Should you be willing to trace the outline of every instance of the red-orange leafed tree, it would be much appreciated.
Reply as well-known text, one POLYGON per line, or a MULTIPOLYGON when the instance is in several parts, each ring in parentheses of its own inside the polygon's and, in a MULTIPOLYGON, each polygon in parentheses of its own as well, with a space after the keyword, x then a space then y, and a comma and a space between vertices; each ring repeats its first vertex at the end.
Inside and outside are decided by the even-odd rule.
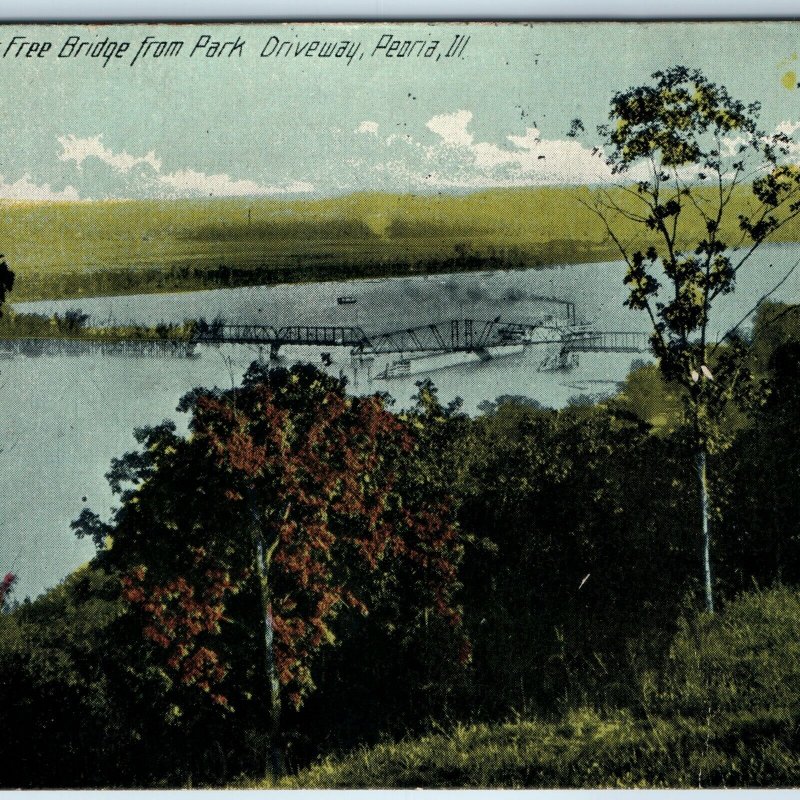
POLYGON ((314 687, 313 666, 317 651, 336 641, 336 618, 343 613, 369 614, 368 574, 396 572, 413 583, 416 602, 458 627, 461 619, 455 600, 460 545, 448 501, 434 482, 408 476, 420 463, 420 417, 407 418, 391 413, 380 396, 357 398, 346 395, 343 383, 309 366, 269 370, 254 364, 240 388, 229 391, 194 390, 179 407, 192 413, 189 436, 178 436, 171 422, 137 434, 143 449, 115 462, 109 478, 124 500, 110 527, 86 511, 78 528, 101 542, 110 533, 113 544, 100 556, 122 573, 123 595, 140 617, 144 636, 162 656, 163 672, 179 686, 197 689, 221 709, 232 709, 251 694, 236 679, 237 636, 260 629, 261 674, 270 735, 275 734, 283 694, 296 708, 314 687))
POLYGON ((3 608, 6 597, 11 590, 16 580, 15 574, 9 571, 1 581, 0 579, 0 611, 3 608))

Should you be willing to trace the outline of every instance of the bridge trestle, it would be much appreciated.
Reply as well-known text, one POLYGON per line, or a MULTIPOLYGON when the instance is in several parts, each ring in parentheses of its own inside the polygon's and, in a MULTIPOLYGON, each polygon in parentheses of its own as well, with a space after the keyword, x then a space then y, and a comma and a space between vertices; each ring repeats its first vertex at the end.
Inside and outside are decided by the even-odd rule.
POLYGON ((295 325, 280 327, 218 323, 198 333, 193 342, 218 344, 227 343, 269 345, 271 358, 276 358, 282 346, 289 345, 347 347, 355 354, 386 355, 405 355, 419 353, 474 352, 497 346, 522 343, 527 345, 556 343, 573 352, 643 352, 649 348, 646 334, 635 332, 608 332, 585 330, 574 323, 574 305, 569 303, 570 317, 566 323, 560 325, 549 317, 535 321, 500 322, 500 317, 490 321, 459 319, 370 335, 357 326, 295 325))

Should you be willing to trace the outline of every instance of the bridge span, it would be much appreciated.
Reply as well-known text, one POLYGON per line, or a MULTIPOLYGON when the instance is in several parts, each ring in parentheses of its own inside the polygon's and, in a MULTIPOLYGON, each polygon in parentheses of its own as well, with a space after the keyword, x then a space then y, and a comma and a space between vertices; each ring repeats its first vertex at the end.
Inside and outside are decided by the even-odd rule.
POLYGON ((649 344, 649 340, 646 334, 638 332, 618 332, 581 331, 574 333, 568 333, 563 340, 563 346, 567 351, 576 352, 606 352, 635 353, 647 351, 649 344))
POLYGON ((559 324, 551 320, 506 322, 497 317, 493 320, 456 319, 381 333, 368 334, 358 326, 297 325, 283 326, 230 324, 222 321, 200 325, 192 341, 197 344, 245 344, 269 347, 271 358, 276 358, 282 346, 349 347, 354 355, 408 355, 422 353, 473 352, 508 344, 560 344, 563 349, 573 352, 644 352, 648 346, 646 334, 632 332, 605 332, 591 330, 573 323, 559 324))
POLYGON ((453 320, 369 335, 359 326, 292 325, 283 327, 264 325, 241 325, 218 322, 199 327, 194 339, 197 344, 245 344, 269 346, 274 358, 282 347, 288 345, 301 345, 319 347, 348 347, 357 355, 408 354, 434 352, 468 352, 511 341, 520 341, 540 326, 536 323, 500 323, 499 318, 493 321, 453 320))
POLYGON ((502 322, 499 317, 493 320, 457 319, 380 333, 367 334, 360 326, 292 325, 281 327, 266 325, 232 324, 221 322, 199 324, 190 339, 105 337, 101 338, 17 338, 0 341, 0 358, 18 355, 69 355, 94 354, 124 356, 156 356, 197 357, 199 345, 243 344, 269 348, 270 358, 277 359, 281 347, 295 345, 329 348, 348 348, 353 357, 368 359, 385 355, 395 355, 402 359, 426 354, 473 353, 483 357, 496 348, 512 345, 552 345, 556 350, 547 360, 562 367, 579 352, 605 352, 636 353, 648 350, 648 339, 644 333, 595 331, 568 321, 559 325, 555 320, 502 322))

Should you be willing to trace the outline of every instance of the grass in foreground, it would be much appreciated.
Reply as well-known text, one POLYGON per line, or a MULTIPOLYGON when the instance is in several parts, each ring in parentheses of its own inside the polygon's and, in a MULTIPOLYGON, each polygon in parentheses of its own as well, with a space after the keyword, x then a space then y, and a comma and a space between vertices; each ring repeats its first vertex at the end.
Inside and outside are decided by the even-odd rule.
POLYGON ((341 758, 328 758, 277 785, 288 788, 460 788, 499 787, 512 788, 757 787, 796 786, 800 783, 800 592, 781 586, 741 594, 716 615, 701 614, 681 619, 663 672, 643 675, 638 714, 623 710, 600 713, 587 709, 573 710, 557 722, 531 721, 456 727, 452 732, 366 748, 341 758))
POLYGON ((570 713, 562 722, 521 721, 503 724, 459 726, 449 734, 436 734, 417 739, 365 748, 340 759, 328 758, 294 776, 275 783, 255 784, 261 788, 350 789, 369 788, 667 788, 686 788, 736 786, 787 786, 800 784, 800 757, 798 735, 790 712, 773 711, 763 716, 749 714, 698 722, 689 720, 637 719, 625 711, 602 715, 588 709, 570 713))

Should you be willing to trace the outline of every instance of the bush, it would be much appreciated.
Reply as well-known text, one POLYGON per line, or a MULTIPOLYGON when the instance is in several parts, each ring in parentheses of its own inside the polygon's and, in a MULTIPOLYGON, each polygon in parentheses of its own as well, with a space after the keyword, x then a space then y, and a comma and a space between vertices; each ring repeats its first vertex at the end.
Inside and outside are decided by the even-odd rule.
POLYGON ((654 697, 659 714, 700 719, 717 717, 721 714, 768 716, 785 719, 800 717, 800 592, 780 587, 773 589, 742 594, 717 615, 702 614, 690 619, 683 619, 673 643, 665 672, 654 697))

